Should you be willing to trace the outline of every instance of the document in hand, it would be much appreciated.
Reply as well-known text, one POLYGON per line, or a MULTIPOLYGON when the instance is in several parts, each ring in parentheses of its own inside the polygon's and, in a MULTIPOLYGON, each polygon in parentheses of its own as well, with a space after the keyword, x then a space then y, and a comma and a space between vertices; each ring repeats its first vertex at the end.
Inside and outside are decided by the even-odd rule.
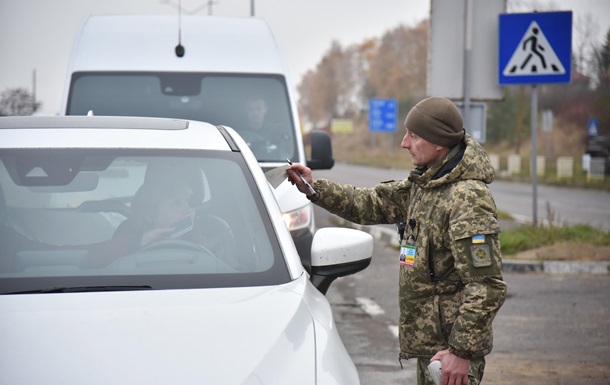
POLYGON ((273 187, 273 188, 277 188, 283 181, 287 179, 286 171, 291 166, 287 165, 283 165, 278 167, 277 167, 270 170, 265 173, 266 178, 273 187))

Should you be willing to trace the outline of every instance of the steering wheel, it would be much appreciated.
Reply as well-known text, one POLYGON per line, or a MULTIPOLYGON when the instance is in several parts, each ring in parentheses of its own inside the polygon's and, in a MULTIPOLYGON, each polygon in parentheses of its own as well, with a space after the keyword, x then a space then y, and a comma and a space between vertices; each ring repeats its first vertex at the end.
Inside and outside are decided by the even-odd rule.
POLYGON ((164 249, 177 249, 194 251, 207 253, 216 256, 213 252, 206 247, 200 244, 186 240, 176 239, 162 239, 153 242, 145 246, 140 249, 142 251, 148 251, 164 249))
POLYGON ((244 259, 240 258, 244 253, 238 252, 237 245, 237 240, 229 224, 223 219, 215 215, 205 214, 197 217, 197 227, 201 229, 205 245, 209 248, 213 254, 230 265, 234 268, 241 271, 248 270, 252 270, 253 266, 249 266, 244 259))

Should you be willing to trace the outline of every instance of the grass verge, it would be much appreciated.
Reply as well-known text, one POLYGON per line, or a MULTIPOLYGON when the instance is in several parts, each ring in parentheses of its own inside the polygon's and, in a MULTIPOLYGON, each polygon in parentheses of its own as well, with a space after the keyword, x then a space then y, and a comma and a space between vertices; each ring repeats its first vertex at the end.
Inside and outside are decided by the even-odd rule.
POLYGON ((574 245, 584 244, 594 246, 610 246, 610 233, 587 225, 561 226, 539 226, 524 225, 504 231, 500 235, 500 239, 503 255, 507 255, 516 254, 528 250, 559 244, 573 245, 568 247, 576 247, 574 245))

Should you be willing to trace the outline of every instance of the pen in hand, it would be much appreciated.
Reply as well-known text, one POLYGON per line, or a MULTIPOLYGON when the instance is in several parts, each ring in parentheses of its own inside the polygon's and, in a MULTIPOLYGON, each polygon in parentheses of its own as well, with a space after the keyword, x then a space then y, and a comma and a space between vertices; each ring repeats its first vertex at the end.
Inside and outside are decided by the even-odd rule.
MULTIPOLYGON (((299 177, 311 194, 316 194, 316 192, 313 188, 304 178, 300 173, 298 170, 293 169, 293 170, 299 177)), ((287 159, 288 164, 291 165, 293 164, 290 159, 287 159)))

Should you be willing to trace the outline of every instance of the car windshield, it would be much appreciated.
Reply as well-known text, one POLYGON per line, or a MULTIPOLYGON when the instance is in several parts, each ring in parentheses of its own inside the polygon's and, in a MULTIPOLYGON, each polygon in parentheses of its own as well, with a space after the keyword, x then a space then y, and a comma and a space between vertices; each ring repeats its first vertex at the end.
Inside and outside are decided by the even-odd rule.
POLYGON ((186 73, 97 72, 81 72, 73 75, 67 109, 67 115, 86 115, 90 111, 99 116, 142 116, 176 118, 204 121, 217 125, 225 125, 233 128, 246 140, 259 162, 283 162, 287 159, 297 159, 298 155, 294 126, 284 77, 269 75, 241 75, 186 73))
POLYGON ((289 280, 287 267, 264 204, 242 156, 239 152, 82 149, 22 149, 0 151, 0 293, 10 293, 61 287, 145 287, 154 289, 253 286, 284 283, 289 280))

